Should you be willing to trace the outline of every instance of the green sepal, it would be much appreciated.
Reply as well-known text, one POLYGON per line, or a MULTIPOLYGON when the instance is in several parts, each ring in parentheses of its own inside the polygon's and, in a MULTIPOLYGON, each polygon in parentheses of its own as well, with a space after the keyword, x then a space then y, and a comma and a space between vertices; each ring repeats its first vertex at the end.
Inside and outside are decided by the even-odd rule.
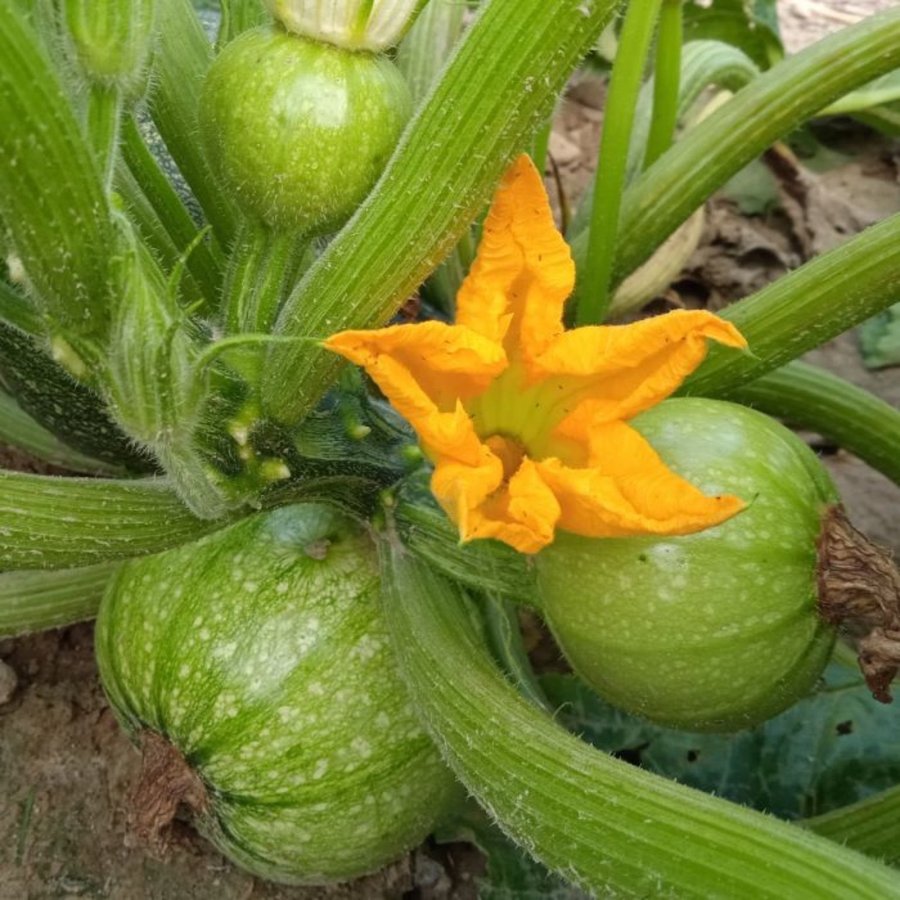
POLYGON ((11 0, 0 0, 0 123, 0 160, 0 215, 25 270, 35 304, 51 318, 82 335, 103 335, 107 321, 109 292, 107 264, 111 225, 100 173, 73 112, 67 92, 39 40, 11 0), (64 173, 65 191, 59 188, 64 173))
POLYGON ((76 59, 85 76, 89 81, 116 87, 127 93, 139 89, 152 47, 157 0, 116 0, 112 2, 99 2, 95 0, 63 0, 63 13, 76 59))

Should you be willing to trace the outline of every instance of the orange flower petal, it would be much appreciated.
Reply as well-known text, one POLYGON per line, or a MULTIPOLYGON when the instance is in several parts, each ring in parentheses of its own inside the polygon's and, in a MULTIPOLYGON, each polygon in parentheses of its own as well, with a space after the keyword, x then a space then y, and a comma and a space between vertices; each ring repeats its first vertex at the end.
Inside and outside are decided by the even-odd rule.
POLYGON ((536 464, 526 457, 519 468, 507 483, 499 485, 487 494, 482 491, 489 484, 482 469, 477 475, 471 470, 462 470, 459 466, 450 467, 438 462, 432 481, 432 491, 458 526, 463 541, 486 538, 499 539, 523 553, 534 553, 552 542, 560 508, 556 498, 541 476, 536 464), (460 494, 463 490, 468 505, 464 510, 460 505, 460 494), (477 481, 480 489, 477 494, 470 489, 477 481), (456 490, 455 496, 449 496, 447 492, 456 490))
POLYGON ((594 537, 616 537, 646 534, 669 535, 689 534, 719 524, 741 510, 745 504, 739 498, 728 495, 709 497, 669 469, 648 442, 634 429, 622 421, 595 426, 591 436, 592 456, 589 466, 584 468, 570 468, 554 458, 537 463, 542 477, 558 499, 561 507, 559 527, 578 534, 594 537))
POLYGON ((482 446, 460 401, 482 392, 507 365, 502 347, 465 328, 431 321, 413 325, 404 325, 369 331, 345 331, 332 336, 323 344, 326 348, 365 368, 394 406, 410 423, 419 435, 424 448, 429 455, 445 455, 473 466, 479 462, 482 446))
POLYGON ((559 383, 566 394, 565 411, 572 414, 559 432, 571 438, 583 438, 594 423, 629 419, 668 397, 705 358, 710 339, 735 348, 746 348, 746 341, 732 324, 706 311, 676 311, 627 325, 582 327, 562 334, 533 362, 531 378, 559 383))
POLYGON ((537 354, 563 329, 562 318, 564 303, 574 287, 575 269, 568 246, 555 225, 542 179, 528 156, 522 154, 508 169, 496 193, 486 220, 476 259, 457 296, 457 322, 495 341, 508 340, 508 349, 517 348, 527 357, 537 354))

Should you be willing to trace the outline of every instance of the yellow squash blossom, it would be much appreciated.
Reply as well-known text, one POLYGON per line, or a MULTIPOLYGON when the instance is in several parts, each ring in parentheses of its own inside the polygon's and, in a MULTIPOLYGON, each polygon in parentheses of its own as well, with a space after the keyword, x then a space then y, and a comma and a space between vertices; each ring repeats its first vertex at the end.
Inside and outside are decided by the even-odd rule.
POLYGON ((740 510, 744 503, 734 496, 708 497, 670 470, 628 420, 669 396, 705 357, 708 338, 739 349, 747 345, 738 331, 727 322, 705 311, 677 311, 628 325, 585 327, 564 331, 563 306, 574 286, 575 272, 568 246, 555 226, 542 180, 528 157, 522 155, 509 168, 493 199, 476 260, 458 295, 456 325, 433 321, 366 331, 344 331, 326 340, 325 347, 364 367, 396 408, 416 429, 424 451, 435 465, 430 487, 458 528, 462 539, 496 538, 524 553, 534 553, 553 541, 555 528, 595 537, 686 534, 718 524, 740 510))

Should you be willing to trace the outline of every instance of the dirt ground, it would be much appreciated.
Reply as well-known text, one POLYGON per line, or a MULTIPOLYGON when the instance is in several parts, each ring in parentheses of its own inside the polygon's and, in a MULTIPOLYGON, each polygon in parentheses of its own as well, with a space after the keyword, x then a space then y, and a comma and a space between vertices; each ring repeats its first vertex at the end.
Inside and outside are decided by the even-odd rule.
MULTIPOLYGON (((415 898, 426 900, 474 898, 474 882, 482 865, 476 853, 459 847, 419 849, 378 875, 337 888, 286 888, 268 885, 239 871, 202 843, 178 848, 165 860, 154 859, 130 843, 126 830, 127 797, 137 775, 140 760, 118 729, 103 698, 93 661, 91 627, 85 625, 15 640, 0 640, 0 900, 40 900, 52 898, 109 898, 113 900, 303 900, 415 898)), ((789 201, 753 218, 741 214, 733 197, 719 196, 709 206, 703 239, 681 276, 661 304, 719 306, 748 293, 879 218, 900 209, 900 147, 859 131, 847 137, 854 156, 844 164, 815 176, 808 203, 791 207, 789 201)), ((809 436, 837 481, 854 521, 874 539, 900 553, 899 488, 851 456, 809 436)), ((601 120, 598 84, 589 82, 574 89, 561 107, 551 147, 567 193, 574 195, 587 181, 601 120)), ((896 0, 789 0, 780 5, 784 40, 791 50, 878 9, 896 5, 896 0)), ((900 405, 900 368, 871 372, 862 365, 855 336, 848 334, 810 355, 810 359, 877 393, 893 405, 900 405)), ((20 465, 21 459, 0 453, 0 465, 20 465)))

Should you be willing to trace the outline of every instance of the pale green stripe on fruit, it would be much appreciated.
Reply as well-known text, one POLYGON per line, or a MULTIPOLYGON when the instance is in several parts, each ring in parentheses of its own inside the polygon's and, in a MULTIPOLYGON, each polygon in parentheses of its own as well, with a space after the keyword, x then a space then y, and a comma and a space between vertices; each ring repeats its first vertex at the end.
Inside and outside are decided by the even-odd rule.
POLYGON ((156 552, 186 542, 228 523, 201 521, 189 513, 163 479, 113 480, 82 478, 64 478, 0 471, 0 560, 6 569, 52 569, 73 567, 156 552))
POLYGON ((900 882, 894 872, 843 847, 767 816, 671 782, 595 750, 566 732, 520 696, 496 668, 485 649, 473 636, 473 611, 458 590, 396 546, 382 545, 386 613, 401 666, 425 721, 461 780, 504 829, 542 862, 599 895, 621 897, 675 896, 682 898, 739 897, 822 900, 900 897, 900 882))
MULTIPOLYGON (((526 146, 534 130, 547 118, 557 95, 581 54, 591 46, 617 5, 617 0, 560 0, 548 16, 545 0, 490 0, 470 29, 440 82, 412 122, 385 173, 362 208, 330 246, 287 301, 275 329, 280 335, 324 337, 342 329, 371 327, 385 323, 427 275, 444 258, 482 208, 511 156, 526 146)), ((264 375, 264 397, 271 413, 285 421, 297 420, 309 411, 333 380, 339 364, 337 357, 309 344, 273 346, 264 375)))

